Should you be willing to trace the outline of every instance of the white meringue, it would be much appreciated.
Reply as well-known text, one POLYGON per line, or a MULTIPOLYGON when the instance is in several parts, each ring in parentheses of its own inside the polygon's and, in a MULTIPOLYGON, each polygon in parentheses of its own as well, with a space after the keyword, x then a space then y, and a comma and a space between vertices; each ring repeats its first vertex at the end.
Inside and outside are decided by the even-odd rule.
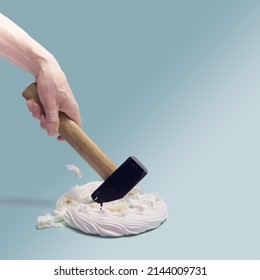
POLYGON ((66 165, 66 166, 69 171, 73 171, 76 176, 80 178, 84 177, 83 176, 81 170, 76 166, 72 164, 68 164, 70 165, 66 165))
POLYGON ((168 209, 166 203, 155 194, 153 193, 146 193, 142 191, 137 187, 133 189, 123 198, 115 201, 104 203, 102 207, 91 199, 91 194, 103 183, 98 181, 82 185, 73 187, 70 191, 62 195, 57 201, 54 212, 55 213, 54 220, 56 223, 65 221, 68 225, 89 234, 97 234, 103 236, 120 236, 138 234, 158 227, 165 221, 168 215, 168 209))

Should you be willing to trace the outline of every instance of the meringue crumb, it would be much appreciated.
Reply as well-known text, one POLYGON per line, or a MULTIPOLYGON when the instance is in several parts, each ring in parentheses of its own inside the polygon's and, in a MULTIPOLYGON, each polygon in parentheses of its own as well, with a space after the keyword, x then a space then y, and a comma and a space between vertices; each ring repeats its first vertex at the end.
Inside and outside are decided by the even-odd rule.
POLYGON ((66 166, 69 171, 73 171, 76 176, 80 178, 84 177, 83 176, 81 170, 76 166, 72 164, 68 164, 70 165, 66 165, 66 166))
POLYGON ((48 213, 47 214, 43 216, 39 216, 37 219, 37 229, 41 229, 53 227, 57 228, 59 227, 63 227, 63 224, 59 222, 55 222, 55 217, 48 213))

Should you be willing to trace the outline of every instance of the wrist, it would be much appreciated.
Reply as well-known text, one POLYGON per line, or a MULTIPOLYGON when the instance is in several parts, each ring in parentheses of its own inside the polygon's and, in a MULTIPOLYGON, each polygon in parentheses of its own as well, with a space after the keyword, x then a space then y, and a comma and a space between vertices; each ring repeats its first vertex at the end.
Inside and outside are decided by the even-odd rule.
POLYGON ((32 70, 32 74, 36 77, 37 77, 43 73, 45 73, 51 70, 58 69, 60 69, 60 67, 57 61, 53 55, 51 53, 44 49, 42 52, 33 54, 36 56, 31 60, 34 62, 34 66, 32 70))

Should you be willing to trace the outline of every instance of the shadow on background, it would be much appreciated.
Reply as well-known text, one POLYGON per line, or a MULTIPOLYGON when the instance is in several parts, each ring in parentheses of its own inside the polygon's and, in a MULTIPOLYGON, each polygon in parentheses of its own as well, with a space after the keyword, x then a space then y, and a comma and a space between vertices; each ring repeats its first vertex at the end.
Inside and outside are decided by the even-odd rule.
POLYGON ((34 207, 52 207, 54 206, 56 202, 55 200, 47 199, 30 198, 26 197, 14 196, 6 197, 0 198, 0 206, 8 205, 9 206, 17 206, 22 207, 20 206, 27 207, 29 206, 34 207))

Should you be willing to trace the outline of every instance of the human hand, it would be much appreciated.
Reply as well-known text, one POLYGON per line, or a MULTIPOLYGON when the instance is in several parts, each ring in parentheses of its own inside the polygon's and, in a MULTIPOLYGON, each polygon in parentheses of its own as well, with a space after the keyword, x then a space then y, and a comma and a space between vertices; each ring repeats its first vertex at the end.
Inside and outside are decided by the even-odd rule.
MULTIPOLYGON (((37 88, 39 97, 43 105, 45 112, 45 114, 42 112, 40 106, 32 100, 28 100, 27 103, 28 108, 34 117, 40 121, 40 125, 42 129, 47 130, 48 135, 53 136, 58 133, 59 121, 59 117, 58 112, 63 112, 71 119, 75 121, 81 128, 82 125, 80 116, 79 107, 71 90, 65 75, 56 61, 53 57, 50 61, 44 61, 41 69, 35 79, 37 83, 37 88)), ((63 140, 61 136, 58 136, 57 140, 63 140)))
MULTIPOLYGON (((59 111, 63 112, 71 119, 81 126, 81 120, 79 111, 79 107, 73 95, 65 75, 53 55, 31 37, 22 29, 9 19, 0 13, 0 56, 13 63, 34 75, 37 85, 38 94, 45 111, 45 115, 41 110, 40 106, 31 100, 27 101, 28 108, 32 112, 33 116, 39 120, 42 128, 46 130, 51 137, 58 133, 59 121, 59 111)), ((58 140, 62 140, 62 137, 58 136, 58 140)))

